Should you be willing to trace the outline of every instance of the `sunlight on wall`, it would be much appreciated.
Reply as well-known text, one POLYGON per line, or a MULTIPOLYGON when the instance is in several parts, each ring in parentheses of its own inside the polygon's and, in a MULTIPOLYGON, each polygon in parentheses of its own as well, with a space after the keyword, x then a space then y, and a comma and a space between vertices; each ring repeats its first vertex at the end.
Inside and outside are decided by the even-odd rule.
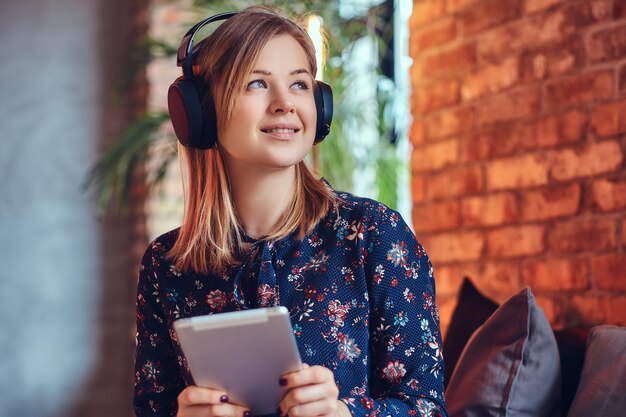
POLYGON ((320 16, 314 15, 310 15, 307 21, 308 25, 307 27, 307 31, 313 42, 315 49, 316 53, 316 57, 317 71, 315 75, 315 79, 323 81, 324 59, 325 53, 321 31, 323 22, 320 16))

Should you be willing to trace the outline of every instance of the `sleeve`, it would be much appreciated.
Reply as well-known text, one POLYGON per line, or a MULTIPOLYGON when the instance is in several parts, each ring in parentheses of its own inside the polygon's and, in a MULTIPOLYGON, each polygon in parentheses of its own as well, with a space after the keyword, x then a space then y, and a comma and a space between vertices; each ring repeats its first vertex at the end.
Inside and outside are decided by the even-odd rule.
POLYGON ((370 232, 363 242, 365 254, 364 267, 368 280, 370 303, 370 330, 369 397, 344 399, 355 416, 398 416, 447 417, 443 393, 443 361, 438 311, 435 302, 435 287, 432 266, 424 249, 417 241, 413 233, 398 213, 380 204, 375 220, 368 225, 370 232))
POLYGON ((137 417, 150 416, 175 416, 178 408, 177 397, 180 392, 186 385, 182 376, 181 367, 181 360, 174 348, 166 318, 160 299, 160 292, 157 279, 158 273, 159 256, 154 244, 149 247, 144 256, 140 267, 137 293, 135 373, 134 404, 134 410, 137 417))

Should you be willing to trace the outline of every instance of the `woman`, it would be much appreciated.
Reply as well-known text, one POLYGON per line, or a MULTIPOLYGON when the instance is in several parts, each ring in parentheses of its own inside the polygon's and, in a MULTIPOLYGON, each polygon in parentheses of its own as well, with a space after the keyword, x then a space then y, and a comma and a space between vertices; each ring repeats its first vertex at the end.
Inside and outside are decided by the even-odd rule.
POLYGON ((185 185, 185 214, 181 227, 161 236, 149 245, 141 264, 138 287, 135 409, 137 416, 250 416, 249 409, 229 402, 228 392, 194 386, 171 324, 178 318, 260 307, 282 305, 288 308, 304 366, 302 370, 284 376, 276 383, 286 387, 287 393, 277 406, 278 416, 446 416, 442 383, 443 363, 432 267, 425 252, 398 213, 377 202, 333 190, 329 184, 313 176, 303 161, 315 142, 321 140, 314 89, 316 66, 314 51, 309 35, 293 22, 269 10, 252 7, 229 18, 194 52, 194 74, 206 87, 203 99, 206 108, 215 107, 217 118, 217 143, 208 150, 179 146, 185 185))

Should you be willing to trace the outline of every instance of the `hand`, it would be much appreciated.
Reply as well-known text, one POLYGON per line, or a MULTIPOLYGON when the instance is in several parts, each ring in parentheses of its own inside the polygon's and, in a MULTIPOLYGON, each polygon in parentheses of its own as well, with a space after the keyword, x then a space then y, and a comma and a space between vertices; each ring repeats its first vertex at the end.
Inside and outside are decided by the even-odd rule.
POLYGON ((252 417, 251 412, 246 408, 229 402, 228 394, 224 391, 194 386, 188 386, 178 395, 178 410, 177 417, 193 417, 197 416, 208 417, 252 417))
POLYGON ((351 417, 351 413, 345 404, 337 399, 339 391, 336 385, 332 371, 324 367, 304 364, 301 370, 284 375, 279 383, 289 389, 279 404, 279 412, 282 416, 297 417, 351 417))

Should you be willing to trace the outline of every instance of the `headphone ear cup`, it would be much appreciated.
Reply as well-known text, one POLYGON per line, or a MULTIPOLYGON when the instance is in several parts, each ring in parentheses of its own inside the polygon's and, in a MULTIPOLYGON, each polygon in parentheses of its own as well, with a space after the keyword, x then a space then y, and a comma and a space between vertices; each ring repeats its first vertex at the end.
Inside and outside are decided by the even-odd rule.
POLYGON ((203 106, 201 98, 204 96, 203 90, 194 79, 190 80, 186 80, 181 76, 172 83, 168 90, 168 108, 173 127, 176 135, 179 141, 183 146, 200 149, 207 149, 214 146, 217 135, 217 128, 215 110, 211 102, 203 106))
POLYGON ((332 88, 327 84, 321 81, 314 81, 314 96, 317 113, 317 122, 315 139, 315 143, 319 143, 329 134, 333 113, 333 99, 332 88))
POLYGON ((196 90, 201 98, 200 103, 203 120, 203 130, 200 138, 199 136, 196 148, 201 149, 209 149, 215 146, 217 139, 217 117, 213 100, 209 93, 209 90, 205 83, 195 78, 194 81, 196 86, 196 90))
POLYGON ((174 130, 178 139, 182 145, 188 147, 194 145, 194 139, 201 135, 203 130, 202 121, 202 113, 199 96, 193 81, 186 80, 182 77, 178 77, 170 86, 168 90, 168 109, 174 130))

